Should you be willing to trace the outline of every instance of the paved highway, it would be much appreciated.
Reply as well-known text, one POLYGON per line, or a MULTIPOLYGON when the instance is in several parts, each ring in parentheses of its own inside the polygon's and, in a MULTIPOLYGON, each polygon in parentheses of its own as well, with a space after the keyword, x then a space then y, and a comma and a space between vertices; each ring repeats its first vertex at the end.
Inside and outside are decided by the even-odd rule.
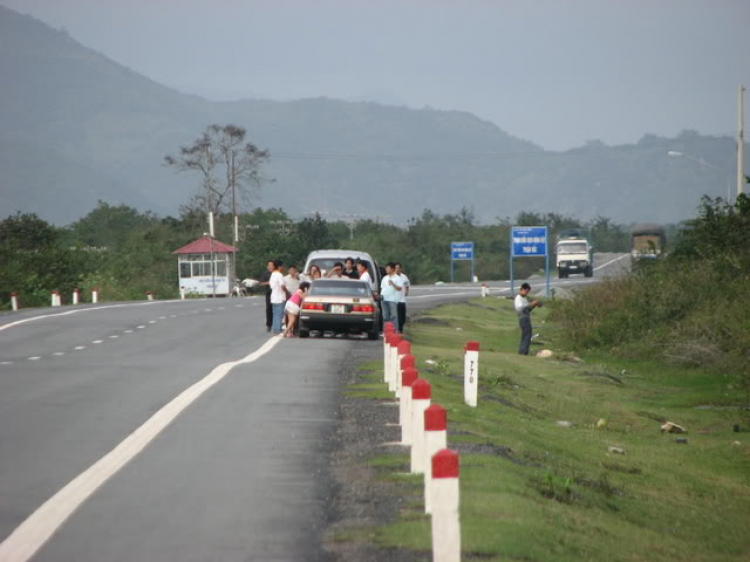
MULTIPOLYGON (((264 326, 264 301, 257 298, 108 304, 25 311, 0 317, 0 561, 162 561, 317 560, 325 557, 320 545, 329 494, 327 467, 328 438, 335 427, 341 373, 351 346, 377 346, 381 343, 330 338, 309 340, 269 338, 264 326)), ((479 295, 477 286, 456 285, 413 287, 409 306, 412 311, 479 295)), ((599 255, 600 274, 613 273, 628 259, 599 255)), ((593 280, 574 278, 555 281, 554 286, 571 286, 593 280)), ((508 283, 491 283, 492 294, 509 294, 508 283)), ((544 289, 544 279, 535 281, 535 289, 544 289)))

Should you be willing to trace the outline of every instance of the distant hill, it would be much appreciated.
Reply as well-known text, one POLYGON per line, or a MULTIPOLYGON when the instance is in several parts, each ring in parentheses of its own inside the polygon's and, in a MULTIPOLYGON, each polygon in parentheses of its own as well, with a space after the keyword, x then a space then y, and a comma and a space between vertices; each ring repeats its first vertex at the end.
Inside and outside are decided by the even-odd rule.
POLYGON ((77 43, 69 34, 0 6, 0 190, 0 213, 3 217, 17 210, 34 211, 52 222, 67 223, 89 211, 99 199, 173 215, 197 188, 197 178, 176 174, 162 165, 163 156, 192 141, 209 123, 235 123, 246 127, 253 142, 271 150, 271 161, 263 173, 277 180, 263 189, 257 205, 282 207, 295 216, 316 211, 331 214, 363 214, 401 223, 427 207, 441 213, 471 206, 482 221, 514 215, 520 210, 557 211, 586 218, 599 214, 627 222, 668 222, 691 217, 702 193, 727 195, 724 174, 686 159, 667 158, 667 150, 678 150, 704 159, 732 175, 735 150, 732 138, 703 136, 689 131, 672 140, 648 135, 635 145, 610 147, 596 143, 562 153, 546 151, 533 143, 511 136, 495 125, 466 112, 413 109, 319 98, 289 102, 262 101, 213 102, 167 88, 77 43))

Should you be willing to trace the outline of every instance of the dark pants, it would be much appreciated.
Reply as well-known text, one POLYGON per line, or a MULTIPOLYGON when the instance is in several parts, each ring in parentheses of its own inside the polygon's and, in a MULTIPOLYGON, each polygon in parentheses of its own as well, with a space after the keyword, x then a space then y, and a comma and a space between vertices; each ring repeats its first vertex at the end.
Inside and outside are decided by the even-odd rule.
POLYGON ((400 301, 397 308, 398 324, 398 331, 403 332, 404 327, 406 323, 406 303, 400 301))
POLYGON ((267 330, 271 329, 273 322, 273 311, 270 298, 271 298, 270 290, 265 296, 266 312, 266 326, 267 330))
POLYGON ((521 355, 528 355, 532 337, 532 328, 530 316, 519 317, 519 325, 521 329, 521 338, 518 353, 521 355))

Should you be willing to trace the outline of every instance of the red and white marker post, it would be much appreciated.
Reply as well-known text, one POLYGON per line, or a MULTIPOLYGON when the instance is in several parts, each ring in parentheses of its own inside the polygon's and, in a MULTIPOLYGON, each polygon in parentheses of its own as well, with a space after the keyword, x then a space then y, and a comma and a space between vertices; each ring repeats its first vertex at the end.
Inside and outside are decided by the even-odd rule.
POLYGON ((19 308, 18 303, 18 295, 15 291, 10 294, 11 300, 12 310, 17 312, 19 308))
POLYGON ((465 344, 464 349, 464 399, 466 404, 472 407, 477 407, 478 382, 479 346, 479 342, 471 341, 465 344))
POLYGON ((92 291, 92 303, 96 304, 97 302, 98 304, 98 295, 99 291, 97 288, 93 288, 92 291))
POLYGON ((51 306, 53 307, 57 307, 61 306, 61 302, 59 292, 56 290, 52 290, 51 293, 51 306))
POLYGON ((431 485, 432 481, 432 464, 431 460, 436 453, 443 449, 447 448, 447 414, 445 409, 439 404, 431 404, 424 412, 424 423, 425 435, 424 442, 425 466, 424 479, 425 501, 425 513, 432 513, 431 485))
POLYGON ((431 387, 428 381, 422 379, 418 379, 412 384, 411 419, 411 461, 410 465, 411 473, 420 474, 425 471, 424 444, 424 411, 430 406, 431 396, 431 387))
POLYGON ((389 370, 389 375, 388 386, 390 391, 395 393, 396 387, 396 379, 398 375, 398 347, 402 340, 399 335, 394 332, 390 339, 389 354, 389 361, 390 365, 389 370))
POLYGON ((146 291, 146 296, 148 301, 152 301, 154 300, 152 292, 149 290, 150 291, 146 291))
POLYGON ((186 292, 184 287, 180 287, 180 298, 181 300, 185 300, 186 296, 186 292))
POLYGON ((431 501, 432 513, 431 519, 433 562, 459 562, 461 558, 461 540, 459 514, 459 457, 456 452, 448 449, 443 449, 434 455, 431 460, 432 468, 431 501))
POLYGON ((384 373, 384 382, 388 382, 390 376, 389 371, 389 357, 390 339, 394 332, 394 325, 390 322, 384 323, 383 342, 384 373))
POLYGON ((76 305, 79 304, 80 300, 80 292, 78 288, 74 288, 73 293, 72 300, 72 304, 76 305))
MULTIPOLYGON (((411 394, 412 392, 411 387, 418 378, 418 372, 412 364, 402 369, 401 375, 400 388, 397 395, 399 402, 399 424, 401 427, 401 444, 406 445, 410 444, 411 440, 411 394)), ((408 355, 401 363, 412 357, 408 355)))
POLYGON ((487 285, 486 284, 482 284, 481 293, 481 295, 483 298, 488 296, 489 294, 489 289, 487 285))
MULTIPOLYGON (((399 396, 401 383, 401 374, 404 367, 402 364, 404 357, 411 357, 411 343, 402 339, 397 347, 397 359, 396 366, 397 364, 396 375, 394 379, 395 385, 395 393, 397 397, 399 396)), ((408 366, 415 366, 415 363, 408 366)))

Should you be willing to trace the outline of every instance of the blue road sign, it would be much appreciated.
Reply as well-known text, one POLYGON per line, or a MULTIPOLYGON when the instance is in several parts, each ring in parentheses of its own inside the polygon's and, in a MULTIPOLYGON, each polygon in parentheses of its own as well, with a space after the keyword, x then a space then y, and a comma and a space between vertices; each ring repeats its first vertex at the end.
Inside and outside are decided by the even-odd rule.
POLYGON ((539 227, 512 227, 511 231, 512 243, 512 257, 543 257, 547 255, 547 227, 543 226, 539 227))
POLYGON ((474 260, 474 242, 451 242, 451 260, 474 260))

